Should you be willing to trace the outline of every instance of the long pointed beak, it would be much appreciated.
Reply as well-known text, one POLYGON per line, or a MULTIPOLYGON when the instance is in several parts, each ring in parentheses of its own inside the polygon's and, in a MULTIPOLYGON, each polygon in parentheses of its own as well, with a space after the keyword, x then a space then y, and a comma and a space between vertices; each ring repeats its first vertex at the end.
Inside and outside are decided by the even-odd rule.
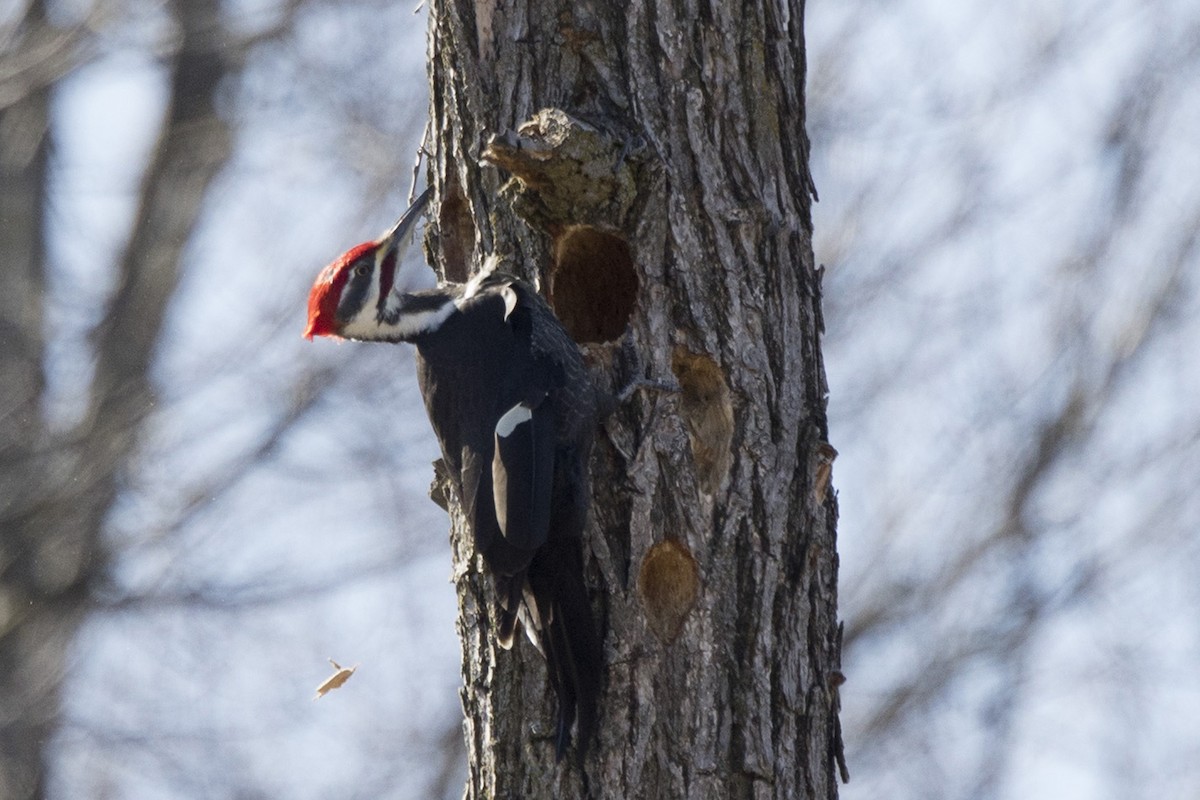
POLYGON ((433 194, 433 187, 428 187, 416 198, 390 230, 381 236, 377 241, 388 250, 399 250, 401 245, 411 233, 415 225, 427 206, 433 194))

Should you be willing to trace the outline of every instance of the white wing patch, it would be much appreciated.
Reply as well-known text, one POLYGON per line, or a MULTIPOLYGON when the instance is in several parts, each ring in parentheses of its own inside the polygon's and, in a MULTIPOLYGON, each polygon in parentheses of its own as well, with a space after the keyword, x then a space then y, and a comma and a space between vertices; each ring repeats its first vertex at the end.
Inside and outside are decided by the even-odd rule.
POLYGON ((501 291, 501 295, 504 300, 505 308, 504 319, 507 320, 510 315, 516 308, 518 301, 518 297, 516 291, 510 286, 506 286, 501 291))
POLYGON ((532 410, 521 402, 508 410, 499 420, 496 425, 495 430, 496 435, 502 438, 506 438, 511 435, 518 426, 527 422, 532 418, 532 410))

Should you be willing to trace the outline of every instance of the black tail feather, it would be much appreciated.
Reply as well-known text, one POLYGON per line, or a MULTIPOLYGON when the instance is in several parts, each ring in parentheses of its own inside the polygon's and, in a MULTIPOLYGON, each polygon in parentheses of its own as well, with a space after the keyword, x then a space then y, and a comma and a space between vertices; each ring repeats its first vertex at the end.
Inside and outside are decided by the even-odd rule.
POLYGON ((556 552, 538 553, 547 559, 542 565, 536 558, 528 573, 530 584, 539 606, 550 611, 542 614, 543 629, 539 636, 546 661, 549 680, 557 698, 556 733, 556 758, 561 760, 570 743, 572 725, 577 728, 576 750, 581 757, 585 752, 595 731, 601 680, 603 652, 596 630, 589 599, 582 578, 582 558, 577 541, 566 540, 558 547, 544 548, 556 552))

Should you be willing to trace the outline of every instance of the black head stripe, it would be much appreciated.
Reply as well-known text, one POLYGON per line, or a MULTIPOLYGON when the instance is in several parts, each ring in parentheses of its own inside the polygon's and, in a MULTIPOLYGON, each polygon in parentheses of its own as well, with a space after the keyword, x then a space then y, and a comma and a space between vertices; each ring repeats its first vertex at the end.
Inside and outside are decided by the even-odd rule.
POLYGON ((397 263, 397 251, 393 248, 388 251, 379 267, 379 296, 377 302, 377 317, 382 319, 388 299, 394 285, 397 263))
POLYGON ((336 318, 342 322, 347 322, 355 317, 362 309, 365 304, 373 276, 373 270, 369 269, 362 274, 358 274, 357 269, 360 263, 367 263, 369 267, 369 262, 356 262, 344 289, 337 307, 336 318))
POLYGON ((404 295, 400 309, 403 314, 415 314, 428 311, 436 311, 440 309, 447 303, 448 299, 445 294, 434 290, 404 295))

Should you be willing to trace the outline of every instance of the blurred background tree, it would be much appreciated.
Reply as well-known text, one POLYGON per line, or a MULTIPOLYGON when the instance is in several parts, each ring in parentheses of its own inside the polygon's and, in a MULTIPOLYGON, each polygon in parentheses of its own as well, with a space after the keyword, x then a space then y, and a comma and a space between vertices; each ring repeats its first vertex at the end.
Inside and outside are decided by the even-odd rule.
POLYGON ((300 342, 304 297, 315 268, 350 237, 375 235, 401 206, 426 104, 420 51, 396 46, 397 30, 419 44, 424 20, 380 4, 83 3, 34 1, 6 7, 0 25, 0 165, 3 169, 0 399, 3 451, 0 470, 0 797, 340 796, 426 793, 441 761, 458 768, 455 647, 444 521, 422 495, 435 449, 423 425, 404 426, 405 409, 421 407, 405 361, 363 353, 342 360, 300 342), (355 680, 363 706, 309 703, 331 656, 365 663, 355 680), (405 653, 431 653, 431 663, 404 659, 405 653))
MULTIPOLYGON (((402 208, 426 111, 423 16, 385 0, 13 1, 0 7, 0 797, 459 797, 463 763, 446 517, 424 497, 435 452, 407 361, 391 349, 302 343, 303 294, 317 268, 350 243, 377 235, 402 208), (311 703, 329 656, 361 667, 344 689, 311 703)), ((826 350, 840 507, 846 684, 842 694, 853 798, 1184 797, 1200 795, 1200 498, 1200 302, 1200 8, 1184 0, 993 4, 906 0, 812 5, 807 16, 818 260, 826 263, 826 350)))

